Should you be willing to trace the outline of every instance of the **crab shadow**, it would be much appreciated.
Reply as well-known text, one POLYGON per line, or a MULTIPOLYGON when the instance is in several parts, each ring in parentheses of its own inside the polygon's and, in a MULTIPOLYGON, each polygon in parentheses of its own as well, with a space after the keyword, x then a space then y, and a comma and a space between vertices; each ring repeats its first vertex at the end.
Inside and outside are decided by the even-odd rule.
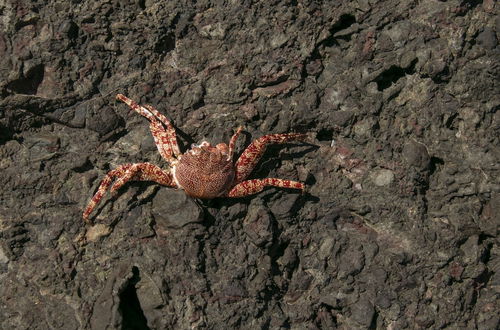
POLYGON ((191 145, 195 143, 194 139, 188 134, 182 130, 178 127, 174 125, 177 137, 177 142, 182 154, 191 148, 191 145))

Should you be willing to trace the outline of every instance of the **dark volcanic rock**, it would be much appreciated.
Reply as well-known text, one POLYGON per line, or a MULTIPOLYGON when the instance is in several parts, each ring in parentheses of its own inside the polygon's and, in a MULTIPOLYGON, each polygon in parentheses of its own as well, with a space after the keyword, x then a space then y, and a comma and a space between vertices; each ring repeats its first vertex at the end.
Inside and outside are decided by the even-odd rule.
POLYGON ((499 329, 500 261, 499 236, 500 188, 499 4, 495 1, 249 1, 78 1, 4 0, 0 5, 0 329, 321 329, 346 328, 375 329, 402 328, 499 329), (253 139, 269 133, 310 132, 308 142, 269 148, 249 178, 275 177, 303 181, 307 186, 307 193, 271 188, 249 198, 196 201, 175 190, 150 183, 127 183, 114 197, 107 193, 92 215, 93 226, 83 223, 82 212, 106 172, 124 163, 150 162, 167 169, 155 146, 147 120, 114 99, 117 93, 125 94, 142 104, 150 104, 174 122, 182 150, 205 139, 214 144, 227 141, 240 124, 247 130, 236 144, 238 155, 253 139))
POLYGON ((181 191, 173 191, 163 187, 156 195, 153 200, 151 212, 158 226, 166 228, 179 228, 188 224, 203 221, 203 212, 200 208, 194 201, 181 191))

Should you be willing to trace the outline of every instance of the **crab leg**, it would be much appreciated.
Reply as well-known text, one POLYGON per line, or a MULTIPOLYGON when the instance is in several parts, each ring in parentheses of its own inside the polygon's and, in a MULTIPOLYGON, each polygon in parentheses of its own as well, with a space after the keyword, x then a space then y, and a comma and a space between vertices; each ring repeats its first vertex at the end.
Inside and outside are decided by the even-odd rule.
POLYGON ((141 115, 147 118, 150 122, 150 129, 159 152, 164 159, 170 162, 174 160, 180 153, 176 137, 176 132, 169 120, 156 109, 149 105, 141 106, 136 103, 136 102, 121 94, 117 94, 116 98, 124 102, 132 109, 141 115), (166 130, 162 125, 162 124, 166 126, 166 130))
POLYGON ((240 126, 231 138, 229 144, 229 159, 231 160, 233 159, 235 146, 236 141, 244 127, 240 126))
POLYGON ((150 105, 144 105, 144 107, 151 111, 155 117, 167 127, 166 133, 168 134, 169 143, 170 143, 173 153, 176 157, 181 154, 179 148, 177 141, 176 133, 175 129, 167 117, 160 113, 157 109, 150 105))
POLYGON ((127 182, 132 180, 135 181, 153 181, 166 186, 177 187, 173 180, 172 174, 168 171, 163 170, 157 166, 149 163, 136 163, 134 164, 124 164, 109 172, 101 182, 97 191, 88 204, 83 214, 83 218, 86 222, 90 214, 102 198, 104 194, 115 178, 116 180, 110 191, 114 193, 127 182))
POLYGON ((257 179, 244 181, 238 184, 229 191, 227 195, 229 197, 241 197, 257 193, 263 190, 267 186, 271 186, 304 190, 304 184, 294 181, 281 179, 271 178, 266 178, 264 179, 257 179))
POLYGON ((298 141, 306 138, 308 134, 294 133, 287 133, 283 134, 273 134, 262 136, 251 143, 244 151, 235 164, 236 172, 235 183, 241 183, 252 171, 262 156, 268 144, 273 143, 286 143, 292 141, 298 141))

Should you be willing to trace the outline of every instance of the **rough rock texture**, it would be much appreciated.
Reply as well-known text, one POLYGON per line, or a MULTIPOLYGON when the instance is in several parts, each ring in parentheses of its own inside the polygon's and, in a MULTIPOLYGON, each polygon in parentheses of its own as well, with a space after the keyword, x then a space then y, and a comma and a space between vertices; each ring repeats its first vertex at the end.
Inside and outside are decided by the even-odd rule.
POLYGON ((0 329, 157 329, 176 328, 315 329, 319 328, 392 329, 413 328, 494 329, 499 327, 500 267, 499 225, 500 203, 500 174, 499 3, 492 0, 476 1, 190 1, 79 1, 4 0, 0 4, 0 329), (307 195, 272 188, 250 198, 199 202, 182 196, 181 192, 142 182, 127 184, 114 199, 107 195, 93 215, 95 227, 83 223, 81 213, 105 173, 121 163, 147 161, 163 166, 145 120, 113 99, 118 92, 157 107, 179 127, 182 148, 206 138, 212 142, 228 141, 233 129, 243 124, 249 133, 238 143, 239 152, 253 138, 269 133, 312 132, 310 144, 271 147, 252 177, 272 176, 305 181, 309 187, 307 195))

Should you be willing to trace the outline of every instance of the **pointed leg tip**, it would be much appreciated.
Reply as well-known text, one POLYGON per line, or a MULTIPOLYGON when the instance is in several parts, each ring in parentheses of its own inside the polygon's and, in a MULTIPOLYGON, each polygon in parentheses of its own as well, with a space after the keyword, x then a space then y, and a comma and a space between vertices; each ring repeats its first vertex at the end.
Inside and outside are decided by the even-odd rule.
POLYGON ((125 95, 121 94, 117 94, 116 97, 116 99, 124 102, 128 99, 127 98, 125 95))
POLYGON ((299 141, 312 141, 313 135, 312 137, 312 133, 296 133, 296 140, 299 141))
POLYGON ((84 213, 83 216, 83 220, 86 224, 91 225, 93 225, 93 222, 89 219, 89 215, 84 213))
POLYGON ((300 193, 301 191, 301 195, 303 196, 307 194, 308 194, 309 190, 307 186, 304 184, 303 183, 300 193))

